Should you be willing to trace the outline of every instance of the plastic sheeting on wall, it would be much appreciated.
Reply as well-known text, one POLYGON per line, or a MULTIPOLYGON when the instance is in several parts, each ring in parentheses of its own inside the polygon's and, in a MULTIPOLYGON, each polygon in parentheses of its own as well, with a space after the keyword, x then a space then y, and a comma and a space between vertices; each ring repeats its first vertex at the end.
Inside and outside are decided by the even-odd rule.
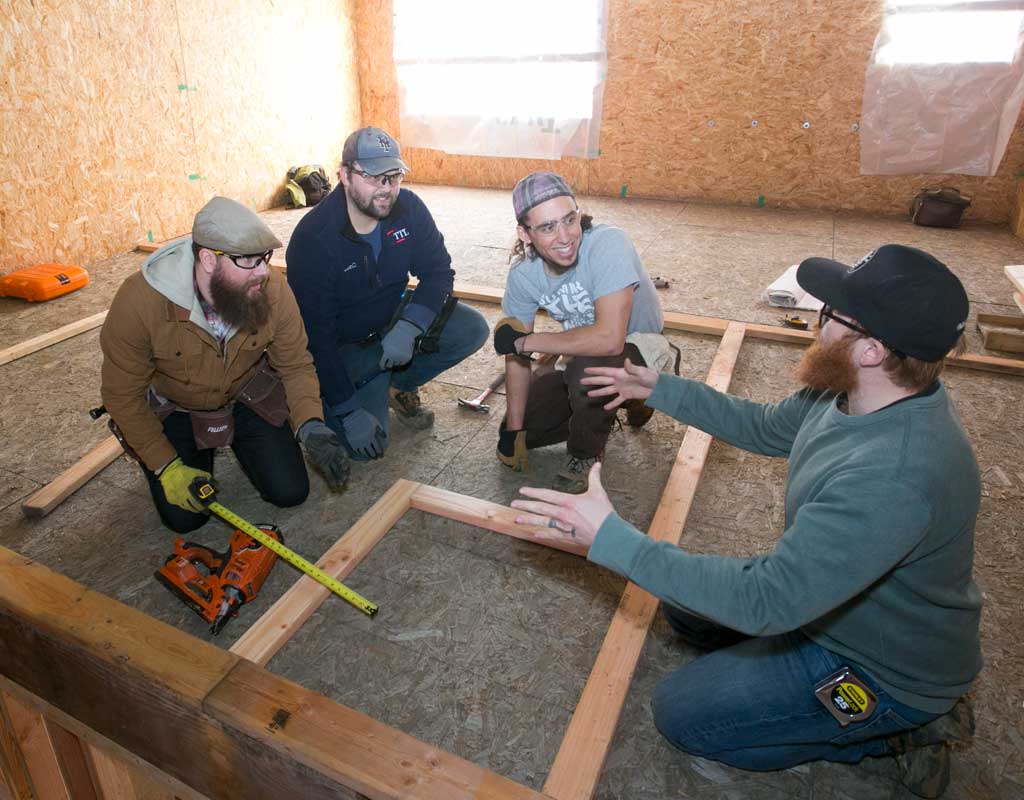
POLYGON ((901 7, 892 1, 867 69, 860 125, 862 174, 952 173, 982 176, 995 175, 1021 109, 1024 89, 1024 2, 964 2, 943 7, 931 3, 927 8, 905 0, 901 7))
POLYGON ((450 154, 552 159, 568 156, 596 157, 606 68, 606 12, 604 0, 571 0, 553 5, 547 0, 519 0, 511 4, 481 3, 476 0, 394 0, 394 55, 398 80, 402 145, 441 150, 450 154))

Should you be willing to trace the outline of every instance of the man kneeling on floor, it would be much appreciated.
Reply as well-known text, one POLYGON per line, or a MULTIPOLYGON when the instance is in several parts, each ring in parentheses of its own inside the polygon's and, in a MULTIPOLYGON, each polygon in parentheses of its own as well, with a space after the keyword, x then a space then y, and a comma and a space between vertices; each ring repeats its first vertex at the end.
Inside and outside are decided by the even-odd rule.
POLYGON ((770 554, 749 558, 700 555, 649 538, 614 514, 595 467, 586 496, 526 488, 514 506, 533 513, 516 518, 522 524, 548 524, 590 546, 588 559, 617 571, 662 599, 667 619, 689 644, 711 651, 662 680, 652 699, 656 725, 669 741, 686 752, 752 770, 778 770, 816 759, 853 763, 867 756, 898 755, 903 784, 922 797, 939 797, 949 780, 948 742, 969 738, 972 723, 967 705, 959 701, 982 666, 978 631, 982 596, 972 579, 973 537, 981 484, 973 451, 940 377, 946 355, 961 344, 969 304, 961 283, 948 268, 921 250, 886 244, 851 267, 820 257, 803 261, 796 276, 802 288, 823 301, 817 338, 796 371, 805 388, 776 404, 759 404, 718 392, 701 383, 663 375, 638 366, 592 369, 583 382, 611 408, 635 399, 748 451, 790 459, 785 501, 786 529, 770 554))
POLYGON ((124 447, 139 459, 163 524, 179 533, 195 530, 210 518, 188 489, 195 478, 211 478, 215 448, 231 446, 243 470, 266 501, 282 507, 298 505, 308 496, 308 478, 296 437, 304 444, 307 456, 333 489, 341 488, 348 474, 347 456, 334 433, 322 421, 319 388, 295 299, 281 274, 269 268, 270 257, 281 243, 253 211, 230 199, 216 196, 196 214, 192 234, 158 250, 119 288, 102 329, 102 398, 124 447))
MULTIPOLYGON (((590 466, 601 459, 617 410, 605 410, 602 402, 588 397, 580 381, 588 365, 621 366, 627 357, 635 364, 654 364, 653 354, 668 353, 668 345, 661 333, 664 319, 654 285, 626 233, 615 227, 592 224, 591 217, 580 212, 573 192, 562 177, 549 172, 535 172, 519 181, 512 192, 518 237, 502 303, 506 317, 496 324, 494 338, 496 353, 506 356, 507 413, 499 432, 497 458, 517 471, 527 468, 526 450, 567 441, 568 463, 559 474, 560 486, 570 491, 584 490, 590 466), (563 372, 549 365, 531 369, 530 353, 552 354, 570 358, 563 372), (564 328, 561 332, 533 332, 534 318, 542 307, 564 328)), ((651 414, 641 403, 629 410, 629 424, 642 427, 651 414)))
POLYGON ((399 143, 379 128, 367 127, 351 133, 344 144, 338 186, 298 223, 287 248, 288 280, 296 296, 310 340, 310 348, 320 380, 326 421, 338 434, 354 460, 380 459, 389 444, 389 404, 399 421, 412 429, 425 430, 434 424, 434 412, 420 403, 419 388, 479 349, 488 337, 488 323, 481 313, 454 298, 451 258, 429 211, 418 195, 401 187, 407 168, 401 157, 399 143), (406 289, 411 274, 419 280, 414 293, 406 289))

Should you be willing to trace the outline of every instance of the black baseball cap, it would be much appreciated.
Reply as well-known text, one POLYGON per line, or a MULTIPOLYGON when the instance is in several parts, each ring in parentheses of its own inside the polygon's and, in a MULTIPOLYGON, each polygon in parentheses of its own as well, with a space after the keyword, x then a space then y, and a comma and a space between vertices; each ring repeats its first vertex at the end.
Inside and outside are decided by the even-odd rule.
POLYGON ((399 170, 403 172, 411 172, 401 158, 400 144, 382 129, 370 126, 362 128, 350 134, 343 145, 342 164, 350 165, 357 162, 367 174, 378 175, 399 170))
POLYGON ((969 309, 968 299, 962 283, 948 267, 926 252, 902 245, 888 244, 875 249, 851 267, 827 258, 809 258, 800 263, 796 280, 803 289, 829 306, 854 319, 887 347, 926 362, 937 362, 947 355, 964 331, 969 309))

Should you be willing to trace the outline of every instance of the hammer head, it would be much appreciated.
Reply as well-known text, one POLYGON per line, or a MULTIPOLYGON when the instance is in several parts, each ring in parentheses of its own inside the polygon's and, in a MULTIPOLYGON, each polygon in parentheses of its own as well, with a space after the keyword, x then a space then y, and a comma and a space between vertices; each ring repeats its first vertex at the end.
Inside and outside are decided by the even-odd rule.
POLYGON ((490 407, 488 404, 481 402, 476 402, 469 400, 458 398, 458 404, 460 407, 464 407, 480 413, 489 413, 490 407))

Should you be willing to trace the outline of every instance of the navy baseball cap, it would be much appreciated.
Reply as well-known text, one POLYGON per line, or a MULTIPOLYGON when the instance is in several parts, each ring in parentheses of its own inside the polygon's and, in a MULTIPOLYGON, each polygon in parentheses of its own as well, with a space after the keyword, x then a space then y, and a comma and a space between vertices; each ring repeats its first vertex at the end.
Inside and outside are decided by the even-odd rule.
POLYGON ((534 172, 518 181, 513 190, 513 203, 516 221, 522 222, 526 214, 534 207, 553 198, 560 196, 576 197, 564 178, 552 172, 534 172))
POLYGON ((803 289, 829 306, 853 318, 887 347, 926 362, 937 362, 947 355, 964 331, 969 310, 968 297, 961 282, 947 266, 926 252, 902 245, 888 244, 873 250, 851 267, 827 258, 810 258, 803 261, 797 270, 797 282, 803 289))
POLYGON ((371 175, 378 175, 399 170, 406 172, 411 171, 400 157, 400 144, 380 128, 370 126, 362 128, 350 134, 343 146, 342 163, 349 166, 357 161, 363 171, 371 175))

